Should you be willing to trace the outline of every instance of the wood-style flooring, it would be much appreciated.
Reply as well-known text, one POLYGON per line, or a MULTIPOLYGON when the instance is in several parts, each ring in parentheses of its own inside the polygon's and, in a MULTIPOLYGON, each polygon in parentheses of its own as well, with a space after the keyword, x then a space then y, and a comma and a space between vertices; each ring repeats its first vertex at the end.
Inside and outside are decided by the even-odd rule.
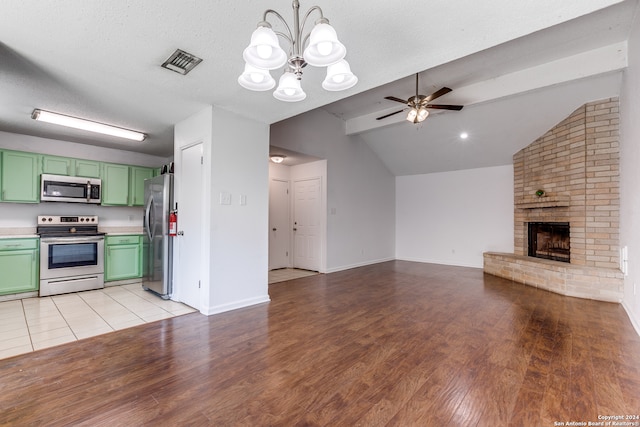
POLYGON ((308 277, 269 286, 272 302, 209 317, 196 313, 167 319, 0 361, 0 425, 23 426, 57 425, 114 426, 386 426, 552 426, 570 422, 597 422, 601 416, 640 414, 640 340, 621 305, 565 297, 486 275, 478 269, 394 261, 330 274, 308 277))

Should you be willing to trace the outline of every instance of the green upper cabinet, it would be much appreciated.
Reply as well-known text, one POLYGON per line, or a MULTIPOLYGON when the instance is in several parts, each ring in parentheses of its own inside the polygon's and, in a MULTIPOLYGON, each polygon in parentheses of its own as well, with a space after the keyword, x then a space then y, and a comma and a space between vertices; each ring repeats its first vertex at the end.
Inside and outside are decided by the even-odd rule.
POLYGON ((28 203, 39 203, 39 191, 40 165, 41 155, 29 153, 13 151, 2 151, 2 159, 0 184, 2 188, 0 196, 2 201, 28 203))
POLYGON ((154 169, 151 168, 132 166, 130 169, 130 186, 129 193, 130 197, 129 204, 133 206, 144 206, 144 180, 154 176, 154 169))
POLYGON ((96 178, 101 178, 101 163, 97 161, 83 160, 79 159, 75 159, 75 176, 83 177, 96 178))
POLYGON ((74 172, 73 168, 74 164, 73 159, 62 157, 44 155, 42 158, 42 173, 51 174, 72 176, 74 172))
POLYGON ((117 164, 103 163, 102 166, 102 205, 128 205, 129 201, 129 166, 117 164))
POLYGON ((96 178, 101 178, 100 169, 101 163, 97 161, 86 160, 44 155, 42 158, 42 173, 61 175, 96 178))

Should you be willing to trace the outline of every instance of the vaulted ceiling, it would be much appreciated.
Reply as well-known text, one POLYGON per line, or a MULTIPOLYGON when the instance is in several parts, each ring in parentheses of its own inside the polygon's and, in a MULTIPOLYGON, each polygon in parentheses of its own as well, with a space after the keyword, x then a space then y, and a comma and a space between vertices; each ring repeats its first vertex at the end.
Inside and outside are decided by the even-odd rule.
MULTIPOLYGON (((326 92, 320 86, 325 70, 306 66, 302 83, 308 99, 298 103, 277 102, 269 92, 250 92, 236 84, 244 64, 241 54, 265 9, 275 9, 292 24, 291 0, 207 1, 203 0, 73 1, 3 0, 0 4, 0 130, 164 156, 172 156, 173 125, 211 104, 268 124, 278 122, 319 107, 345 121, 346 132, 366 141, 395 175, 488 166, 509 161, 515 147, 529 142, 584 102, 617 94, 621 72, 626 64, 626 42, 637 8, 637 0, 538 0, 534 2, 503 0, 480 2, 473 0, 407 0, 399 3, 382 0, 339 2, 302 0, 301 12, 319 4, 347 48, 347 58, 360 83, 345 92, 326 92), (437 101, 465 105, 463 111, 432 114, 421 126, 403 121, 403 113, 378 122, 374 118, 403 106, 384 99, 388 95, 407 98, 415 93, 413 73, 421 72, 420 92, 426 95, 446 85, 454 90, 437 101), (143 131, 150 136, 144 143, 130 143, 33 121, 29 116, 35 107, 143 131), (202 63, 185 77, 159 66, 178 47, 203 59, 202 63), (456 137, 462 129, 471 135, 463 142, 456 137)), ((280 71, 271 73, 277 80, 280 71)))

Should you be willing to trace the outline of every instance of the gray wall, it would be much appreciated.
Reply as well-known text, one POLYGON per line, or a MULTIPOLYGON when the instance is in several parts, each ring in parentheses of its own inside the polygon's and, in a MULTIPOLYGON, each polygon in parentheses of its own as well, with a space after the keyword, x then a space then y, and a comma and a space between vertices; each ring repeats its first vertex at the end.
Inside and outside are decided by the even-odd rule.
POLYGON ((395 258, 395 179, 381 161, 359 137, 344 135, 344 122, 321 109, 317 109, 312 111, 272 125, 270 141, 272 145, 310 155, 327 160, 327 272, 335 271, 395 258))

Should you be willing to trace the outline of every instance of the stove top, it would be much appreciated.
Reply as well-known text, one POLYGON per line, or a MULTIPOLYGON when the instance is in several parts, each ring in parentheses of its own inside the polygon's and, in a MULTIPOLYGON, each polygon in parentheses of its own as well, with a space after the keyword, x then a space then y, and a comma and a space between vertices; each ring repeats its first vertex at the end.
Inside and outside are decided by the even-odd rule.
POLYGON ((101 236, 106 234, 98 231, 98 217, 89 215, 77 216, 40 215, 38 219, 37 234, 43 237, 95 236, 101 236))

